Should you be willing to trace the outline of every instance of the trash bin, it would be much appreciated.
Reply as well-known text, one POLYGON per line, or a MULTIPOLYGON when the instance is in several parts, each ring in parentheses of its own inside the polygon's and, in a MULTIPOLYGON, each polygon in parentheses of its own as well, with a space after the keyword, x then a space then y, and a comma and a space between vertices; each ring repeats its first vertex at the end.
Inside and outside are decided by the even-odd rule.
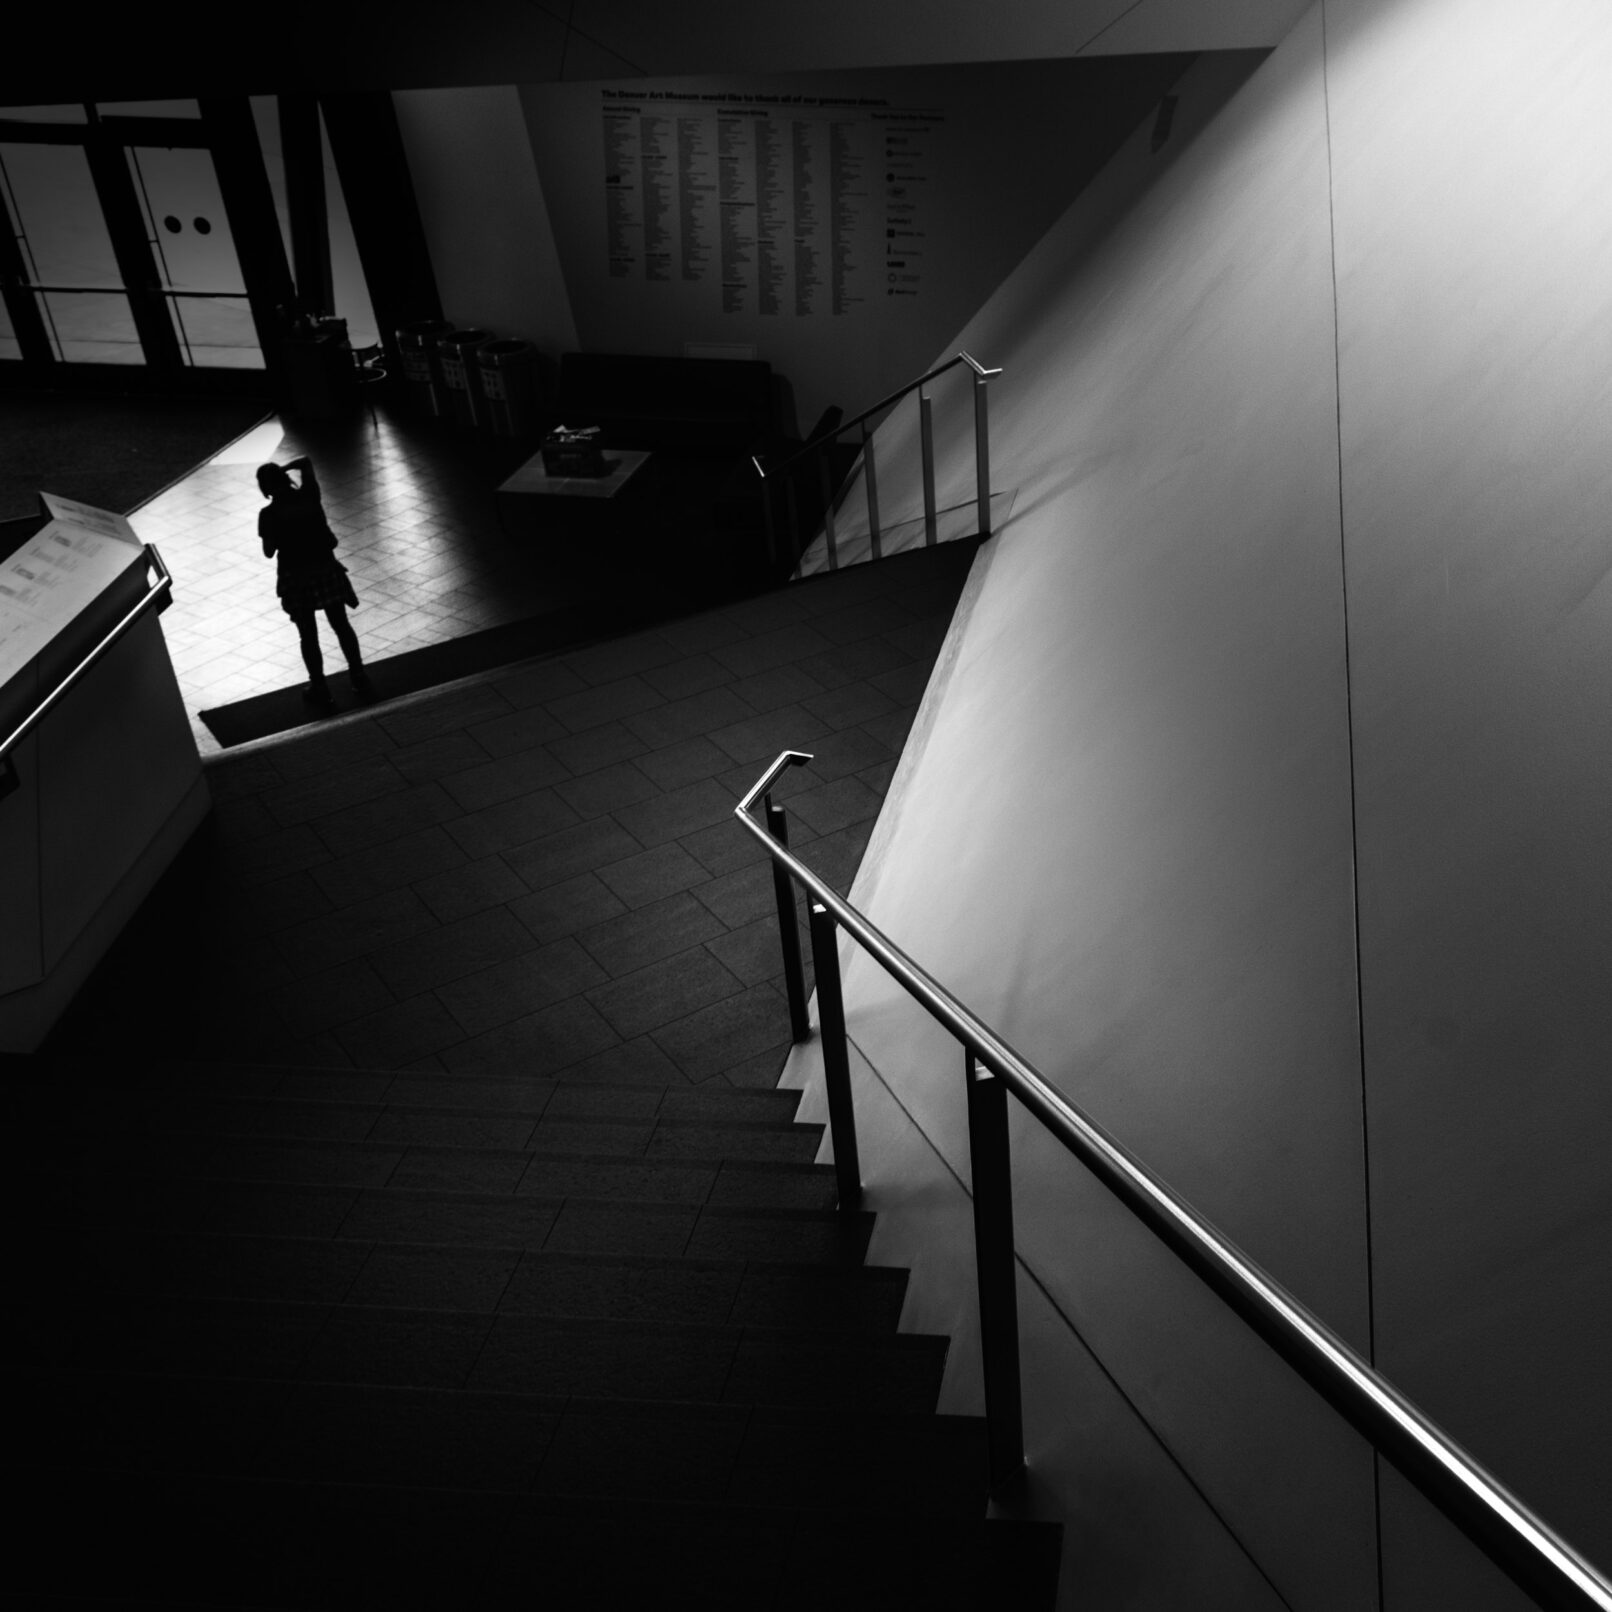
POLYGON ((448 400, 448 414, 459 425, 472 428, 483 423, 486 410, 485 401, 481 393, 475 355, 478 349, 491 339, 490 333, 480 329, 452 329, 438 338, 436 346, 448 400))
POLYGON ((529 342, 515 338, 488 341, 476 350, 476 360, 488 424, 494 434, 503 437, 522 437, 535 433, 540 424, 537 349, 529 342))
POLYGON ((436 344, 439 338, 453 331, 452 323, 442 320, 423 320, 396 329, 396 342, 400 357, 407 399, 414 412, 431 417, 440 417, 447 412, 448 406, 436 344))

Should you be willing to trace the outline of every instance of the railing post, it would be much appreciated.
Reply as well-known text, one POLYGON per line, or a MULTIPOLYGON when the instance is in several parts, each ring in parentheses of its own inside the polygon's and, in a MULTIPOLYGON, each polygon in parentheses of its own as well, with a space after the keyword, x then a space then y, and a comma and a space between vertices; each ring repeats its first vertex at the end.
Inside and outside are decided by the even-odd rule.
POLYGON ((827 450, 819 453, 820 480, 824 504, 824 519, 828 569, 837 569, 837 540, 834 517, 833 494, 827 450))
POLYGON ((973 379, 973 390, 975 409, 976 458, 979 534, 982 539, 988 539, 991 535, 989 444, 987 396, 987 377, 976 373, 973 379))
POLYGON ((995 1498, 1008 1494, 1023 1480, 1024 1460, 1011 1177, 1006 1086, 991 1070, 982 1067, 971 1049, 965 1056, 982 1357, 988 1430, 990 1492, 995 1498))
POLYGON ((860 1172, 851 1089, 843 1003, 837 948, 837 928, 833 917, 819 901, 810 904, 810 924, 826 1089, 840 1206, 843 1210, 858 1206, 861 1196, 860 1172))
MULTIPOLYGON (((802 1043, 809 1039, 810 1033, 794 884, 788 873, 778 861, 771 862, 793 1042, 802 1043)), ((779 845, 787 848, 787 825, 784 809, 773 802, 770 793, 764 797, 765 820, 768 831, 779 845)))
POLYGON ((775 573, 779 566, 780 560, 776 522, 773 506, 774 485, 762 474, 761 479, 761 492, 769 559, 775 573))
POLYGON ((785 483, 785 501, 788 514, 789 564, 792 572, 802 553, 801 520, 797 487, 797 472, 791 470, 785 483))
POLYGON ((926 547, 938 543, 932 414, 933 408, 932 400, 921 387, 919 393, 919 406, 921 437, 923 497, 926 547))
POLYGON ((873 439, 868 424, 864 421, 862 428, 864 483, 869 522, 871 558, 881 558, 881 536, 873 439))

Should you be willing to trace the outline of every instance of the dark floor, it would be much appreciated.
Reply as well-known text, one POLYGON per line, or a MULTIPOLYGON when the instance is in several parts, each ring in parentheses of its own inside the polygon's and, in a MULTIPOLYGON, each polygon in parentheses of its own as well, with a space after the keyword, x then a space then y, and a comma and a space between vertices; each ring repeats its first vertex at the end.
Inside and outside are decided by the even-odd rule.
POLYGON ((269 405, 264 397, 181 398, 145 396, 93 396, 69 392, 15 391, 0 388, 0 522, 37 514, 37 494, 43 490, 122 513, 151 498, 266 416, 269 405))
POLYGON ((781 749, 812 750, 816 761, 783 780, 794 846, 839 889, 849 888, 962 584, 974 545, 954 544, 810 581, 622 639, 505 669, 284 740, 207 759, 214 816, 43 1050, 64 1057, 127 1048, 130 1025, 151 1026, 147 1049, 185 1057, 221 1056, 313 1066, 566 1074, 568 1079, 773 1086, 789 1039, 770 871, 731 814, 735 802, 781 749))
POLYGON ((935 1413, 948 1342, 898 1330, 906 1272, 863 1266, 874 1217, 845 1203, 793 1092, 774 1090, 790 1037, 770 865, 731 815, 735 802, 785 747, 815 754, 780 782, 795 850, 841 891, 850 887, 973 556, 958 543, 812 580, 616 640, 521 664, 206 760, 215 811, 36 1058, 8 1067, 25 1114, 21 1461, 30 1478, 23 1533, 39 1538, 62 1515, 100 1542, 97 1552, 19 1552, 32 1603, 262 1607, 663 1606, 740 1609, 1051 1607, 1061 1551, 1058 1525, 985 1519, 984 1424, 935 1413))

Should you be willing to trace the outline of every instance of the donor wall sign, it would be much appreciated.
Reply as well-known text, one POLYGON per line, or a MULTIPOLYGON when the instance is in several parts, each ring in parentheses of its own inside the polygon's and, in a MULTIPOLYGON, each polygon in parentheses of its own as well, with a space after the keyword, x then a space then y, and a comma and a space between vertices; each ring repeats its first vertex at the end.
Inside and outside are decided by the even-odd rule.
POLYGON ((931 107, 897 106, 882 98, 627 86, 601 89, 606 256, 610 279, 702 287, 722 313, 787 316, 842 315, 881 299, 918 297, 923 289, 934 177, 933 142, 946 114, 931 107))

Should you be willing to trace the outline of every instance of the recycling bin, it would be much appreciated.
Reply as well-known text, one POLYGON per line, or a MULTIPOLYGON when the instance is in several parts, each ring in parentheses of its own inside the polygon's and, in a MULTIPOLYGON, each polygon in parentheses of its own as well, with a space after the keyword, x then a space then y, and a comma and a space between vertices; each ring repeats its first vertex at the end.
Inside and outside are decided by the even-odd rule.
POLYGON ((396 329, 396 344, 400 357, 406 397, 413 412, 430 417, 440 417, 448 412, 447 398, 436 344, 439 338, 453 331, 453 324, 443 320, 422 320, 396 329))
POLYGON ((486 342, 475 351, 488 428, 497 436, 517 438, 534 434, 541 423, 538 375, 539 355, 532 343, 518 339, 500 339, 486 342))
POLYGON ((451 330, 438 337, 436 347, 448 401, 448 415, 458 425, 471 429, 485 423, 486 402, 481 392, 476 354, 480 347, 492 339, 489 331, 473 328, 451 330))

